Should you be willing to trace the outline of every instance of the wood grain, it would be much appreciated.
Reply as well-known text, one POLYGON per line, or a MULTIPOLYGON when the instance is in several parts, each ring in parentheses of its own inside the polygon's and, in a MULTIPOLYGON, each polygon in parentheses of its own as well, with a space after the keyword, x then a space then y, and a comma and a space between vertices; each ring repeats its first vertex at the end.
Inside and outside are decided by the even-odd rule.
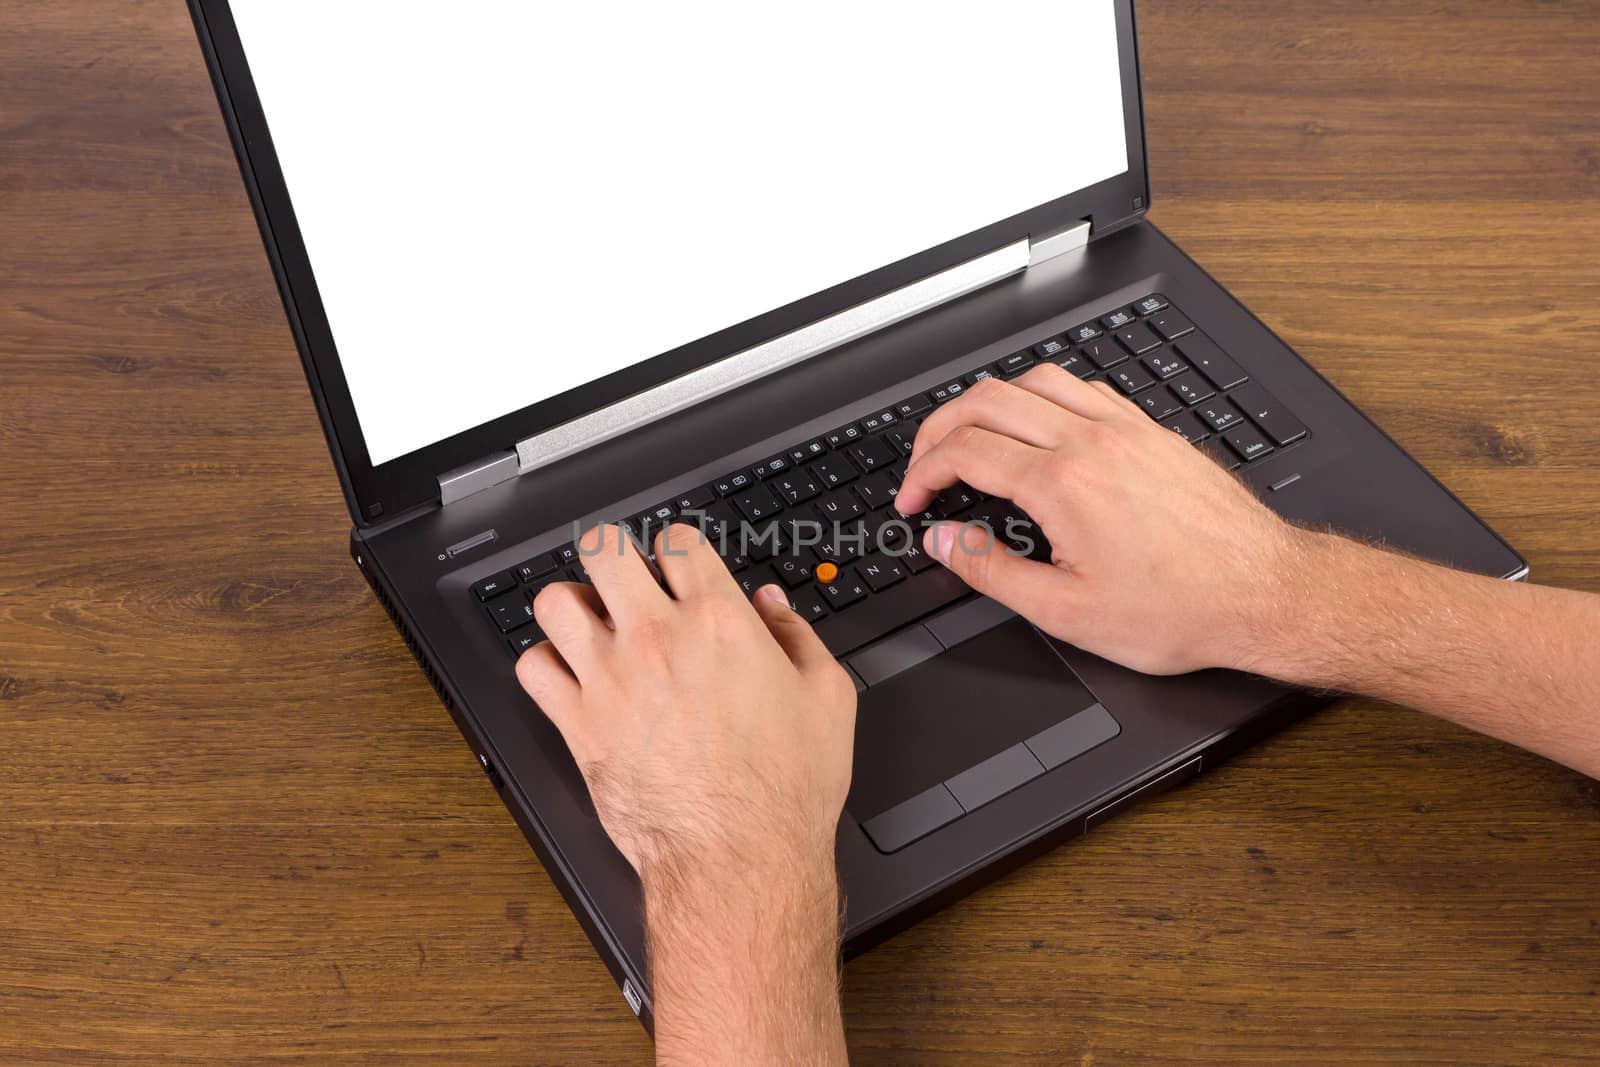
MULTIPOLYGON (((146 1062, 643 1062, 650 1046, 344 554, 346 516, 183 4, 65 0, 0 8, 0 1024, 0 1061, 32 1064, 146 1062)), ((1585 1061, 1600 1048, 1600 789, 1551 764, 1403 710, 1350 701, 1301 725, 1206 778, 1019 872, 852 963, 844 981, 850 1041, 857 1063, 1396 1062, 1455 1064, 1585 1061)), ((1600 593, 1600 384, 1600 13, 1591 2, 1149 2, 1139 7, 1157 221, 1527 555, 1536 579, 1600 593)), ((1047 107, 1070 82, 1029 81, 1047 107)))

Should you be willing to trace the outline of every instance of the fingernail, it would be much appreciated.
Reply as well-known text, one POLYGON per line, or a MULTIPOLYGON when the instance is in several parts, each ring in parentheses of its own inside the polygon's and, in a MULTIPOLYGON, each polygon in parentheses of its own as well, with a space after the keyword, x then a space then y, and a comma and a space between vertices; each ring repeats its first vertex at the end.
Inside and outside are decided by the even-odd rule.
POLYGON ((950 562, 951 554, 956 535, 954 525, 949 523, 939 523, 930 528, 927 537, 927 547, 931 554, 942 563, 948 566, 950 562))
POLYGON ((776 606, 789 607, 788 597, 781 587, 776 584, 771 584, 760 587, 755 594, 776 606))

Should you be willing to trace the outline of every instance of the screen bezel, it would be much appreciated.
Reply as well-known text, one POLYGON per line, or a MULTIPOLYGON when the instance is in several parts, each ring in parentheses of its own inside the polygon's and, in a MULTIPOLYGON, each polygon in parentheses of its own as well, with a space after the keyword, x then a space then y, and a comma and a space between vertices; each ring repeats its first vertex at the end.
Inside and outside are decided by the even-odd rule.
MULTIPOLYGON (((375 466, 370 458, 309 259, 228 0, 189 0, 190 7, 267 252, 353 519, 365 527, 438 500, 438 475, 514 446, 517 441, 649 389, 681 375, 1028 236, 1045 234, 1089 218, 1094 234, 1113 228, 1148 209, 1149 201, 1142 104, 1132 0, 1115 0, 1128 171, 594 380, 375 466)), ((1019 42, 1019 63, 1031 86, 1049 86, 1053 65, 1065 82, 1072 72, 1071 48, 1064 44, 1050 50, 1048 60, 1040 59, 1035 42, 1019 42)), ((627 228, 629 218, 621 205, 612 217, 594 219, 597 233, 627 228)), ((1025 164, 1035 154, 1019 146, 1018 159, 1025 164)), ((1041 121, 1040 137, 1048 136, 1048 127, 1041 121)))

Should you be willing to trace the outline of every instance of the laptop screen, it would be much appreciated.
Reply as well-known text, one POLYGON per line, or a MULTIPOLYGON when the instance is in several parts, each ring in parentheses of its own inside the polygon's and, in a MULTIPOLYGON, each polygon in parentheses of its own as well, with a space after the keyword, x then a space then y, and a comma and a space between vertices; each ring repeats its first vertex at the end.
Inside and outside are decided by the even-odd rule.
POLYGON ((233 0, 231 8, 268 123, 372 463, 377 465, 1129 169, 1113 0, 999 0, 979 5, 903 0, 815 0, 799 6, 737 2, 536 4, 498 0, 463 6, 314 0, 233 0))

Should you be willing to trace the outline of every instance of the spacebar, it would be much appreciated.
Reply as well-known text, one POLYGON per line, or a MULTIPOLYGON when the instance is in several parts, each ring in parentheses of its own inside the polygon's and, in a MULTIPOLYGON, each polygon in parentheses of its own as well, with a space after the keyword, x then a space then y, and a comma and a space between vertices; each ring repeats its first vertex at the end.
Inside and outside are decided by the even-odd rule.
POLYGON ((972 593, 971 588, 949 571, 938 566, 877 594, 871 595, 848 608, 815 624, 814 629, 832 654, 841 656, 946 605, 972 593))

